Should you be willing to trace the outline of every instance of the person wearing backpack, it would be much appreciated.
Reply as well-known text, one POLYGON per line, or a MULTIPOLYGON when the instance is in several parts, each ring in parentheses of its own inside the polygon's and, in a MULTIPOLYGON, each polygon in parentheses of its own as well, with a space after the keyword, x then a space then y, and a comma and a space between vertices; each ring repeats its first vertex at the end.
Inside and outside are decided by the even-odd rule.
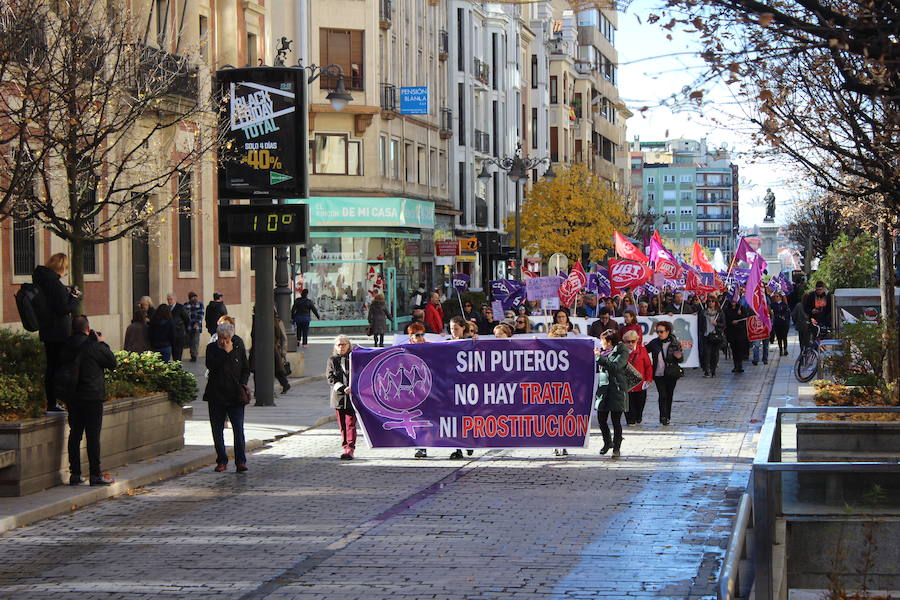
POLYGON ((107 486, 115 481, 101 471, 100 458, 100 437, 103 413, 103 404, 106 398, 105 377, 104 370, 116 368, 116 359, 101 333, 92 331, 87 317, 82 315, 74 318, 71 323, 73 332, 61 350, 60 367, 56 374, 55 383, 58 394, 63 397, 68 407, 68 421, 70 429, 68 441, 68 454, 70 470, 69 485, 78 485, 84 482, 81 473, 81 437, 86 436, 89 467, 89 481, 91 486, 107 486))
POLYGON ((60 364, 60 354, 71 334, 72 328, 72 313, 83 294, 76 288, 69 288, 62 283, 61 278, 68 274, 69 258, 65 253, 56 253, 49 258, 45 265, 40 265, 35 268, 32 277, 33 284, 39 288, 42 299, 42 306, 38 313, 39 323, 39 337, 44 346, 46 359, 45 380, 45 389, 48 412, 61 412, 65 410, 60 406, 53 385, 53 377, 60 364))
POLYGON ((213 294, 213 298, 208 304, 205 311, 205 322, 208 333, 211 335, 216 334, 219 318, 228 314, 227 308, 222 300, 223 294, 217 292, 213 294))

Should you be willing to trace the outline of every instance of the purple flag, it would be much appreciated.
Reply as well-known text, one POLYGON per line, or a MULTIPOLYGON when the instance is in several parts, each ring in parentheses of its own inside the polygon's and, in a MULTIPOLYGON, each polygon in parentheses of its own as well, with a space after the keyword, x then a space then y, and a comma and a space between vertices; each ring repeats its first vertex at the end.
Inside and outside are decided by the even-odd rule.
POLYGON ((454 273, 452 276, 452 285, 459 295, 464 292, 468 289, 470 280, 470 276, 466 274, 460 273, 454 273))
POLYGON ((658 295, 660 292, 659 288, 657 287, 653 284, 648 282, 649 283, 645 283, 643 287, 644 287, 648 294, 653 295, 658 295))
MULTIPOLYGON (((494 300, 501 302, 504 310, 515 310, 525 303, 525 288, 520 282, 513 280, 492 280, 491 283, 492 296, 494 300)), ((498 319, 501 317, 494 315, 498 319)))
POLYGON ((611 287, 608 275, 607 267, 599 266, 596 272, 588 274, 588 282, 585 289, 601 297, 609 296, 611 292, 611 287))
POLYGON ((522 337, 505 340, 469 340, 423 344, 409 344, 381 349, 356 349, 351 355, 352 399, 370 447, 445 447, 454 448, 577 447, 586 445, 594 389, 595 369, 592 339, 528 339, 522 337))
POLYGON ((768 306, 762 281, 762 265, 761 261, 754 261, 745 287, 744 298, 750 308, 766 326, 769 331, 771 331, 771 323, 768 314, 768 306))
POLYGON ((650 250, 649 259, 654 263, 660 258, 675 262, 675 256, 668 250, 664 246, 661 242, 657 240, 655 236, 650 240, 650 250))
POLYGON ((761 270, 766 270, 768 266, 767 261, 763 258, 761 254, 757 253, 749 243, 742 236, 735 254, 735 261, 743 261, 751 265, 758 261, 761 263, 761 270))

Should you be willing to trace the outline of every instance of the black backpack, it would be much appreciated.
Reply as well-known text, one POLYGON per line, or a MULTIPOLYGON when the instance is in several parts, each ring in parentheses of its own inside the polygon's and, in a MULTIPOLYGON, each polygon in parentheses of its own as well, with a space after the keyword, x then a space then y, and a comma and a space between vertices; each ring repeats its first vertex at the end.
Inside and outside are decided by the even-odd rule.
POLYGON ((40 330, 41 321, 47 314, 48 310, 46 298, 40 286, 33 283, 23 283, 15 295, 16 304, 23 327, 28 331, 33 332, 40 330))
POLYGON ((70 360, 59 365, 53 374, 52 379, 53 390, 56 398, 65 402, 69 402, 76 391, 79 382, 80 376, 81 357, 84 350, 84 345, 90 342, 86 342, 78 347, 74 355, 70 357, 70 360))

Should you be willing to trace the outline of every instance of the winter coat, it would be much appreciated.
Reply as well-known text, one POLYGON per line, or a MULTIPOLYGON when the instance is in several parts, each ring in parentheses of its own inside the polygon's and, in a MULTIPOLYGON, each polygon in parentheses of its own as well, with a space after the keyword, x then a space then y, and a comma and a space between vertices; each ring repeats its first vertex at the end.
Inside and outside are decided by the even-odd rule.
POLYGON ((170 309, 174 327, 176 344, 180 342, 182 344, 187 340, 187 336, 190 329, 190 317, 184 305, 176 302, 170 309))
POLYGON ((588 335, 599 339, 601 334, 605 331, 609 329, 619 332, 619 323, 610 318, 606 325, 602 324, 599 318, 592 322, 588 327, 588 335))
POLYGON ((236 335, 232 339, 233 347, 231 352, 226 352, 215 342, 208 344, 206 351, 206 365, 208 372, 207 384, 203 397, 204 401, 221 405, 233 405, 241 404, 239 385, 248 383, 250 374, 249 365, 244 344, 236 335))
POLYGON ((725 323, 725 335, 727 340, 731 343, 747 342, 747 338, 746 319, 749 315, 749 311, 741 303, 730 302, 723 308, 725 323), (731 322, 736 320, 740 320, 735 325, 731 322))
POLYGON ((795 328, 798 333, 805 333, 809 328, 809 319, 803 307, 802 303, 797 303, 794 308, 791 315, 795 328))
MULTIPOLYGON (((635 350, 631 351, 628 357, 628 361, 637 371, 641 373, 642 381, 649 383, 653 381, 653 367, 652 362, 646 349, 643 345, 637 343, 635 350)), ((642 384, 638 384, 629 392, 637 392, 642 390, 642 384)))
MULTIPOLYGON (((668 350, 664 357, 664 361, 667 367, 681 363, 684 359, 683 352, 681 359, 675 356, 675 352, 682 352, 682 347, 679 341, 675 335, 671 333, 667 339, 669 342, 668 350)), ((650 341, 646 346, 646 350, 651 359, 653 372, 655 374, 657 370, 659 356, 662 350, 663 341, 658 337, 650 341)))
POLYGON ((442 306, 440 304, 436 305, 432 302, 426 303, 425 312, 425 322, 428 328, 429 328, 436 333, 441 333, 444 329, 444 314, 442 306))
MULTIPOLYGON (((704 338, 714 331, 708 331, 707 320, 707 311, 703 309, 698 315, 698 333, 700 338, 704 338)), ((719 309, 714 322, 715 324, 714 330, 719 332, 720 334, 724 335, 725 327, 725 318, 723 309, 719 309)))
POLYGON ((321 319, 320 315, 311 299, 302 297, 296 299, 291 309, 291 317, 292 321, 299 319, 304 320, 311 320, 311 314, 315 314, 317 319, 321 319))
POLYGON ((350 352, 346 355, 334 354, 328 360, 326 367, 326 378, 331 387, 330 398, 330 406, 334 409, 345 410, 353 412, 353 407, 350 398, 350 394, 346 391, 350 384, 350 352))
POLYGON ((40 288, 46 301, 47 312, 38 316, 40 341, 47 343, 64 343, 71 335, 71 328, 72 312, 78 304, 78 300, 60 280, 60 275, 42 264, 35 268, 32 277, 32 282, 40 288))
POLYGON ((150 350, 149 335, 149 327, 147 323, 139 322, 132 322, 127 328, 125 334, 123 349, 130 352, 144 352, 150 350))
POLYGON ((149 341, 151 349, 157 350, 167 347, 174 347, 176 340, 174 323, 171 319, 152 319, 149 324, 149 341))
POLYGON ((67 364, 79 358, 78 379, 74 393, 70 397, 72 402, 96 402, 103 403, 106 399, 106 393, 104 369, 114 369, 116 365, 116 359, 106 342, 100 342, 84 333, 78 332, 69 337, 60 355, 60 365, 67 364))
MULTIPOLYGON (((287 347, 287 335, 283 324, 277 316, 274 320, 274 372, 276 376, 287 376, 285 367, 287 347)), ((251 372, 255 372, 256 344, 255 321, 255 314, 251 326, 251 347, 248 360, 249 368, 251 372)))
POLYGON ((791 316, 791 310, 788 304, 783 301, 778 302, 773 302, 770 306, 772 317, 773 330, 778 331, 782 331, 786 333, 789 327, 791 316))
POLYGON ((209 302, 206 308, 205 323, 208 331, 210 335, 215 334, 216 332, 219 318, 227 314, 227 308, 223 302, 219 300, 214 300, 209 302))
POLYGON ((597 411, 626 412, 629 406, 624 373, 625 366, 628 361, 629 351, 626 344, 619 342, 610 353, 606 355, 602 354, 596 357, 598 370, 601 374, 598 378, 598 383, 602 386, 605 373, 605 383, 606 389, 597 407, 597 411))
POLYGON ((390 314, 387 309, 385 303, 381 301, 373 301, 369 307, 368 314, 368 320, 371 330, 371 335, 383 335, 387 330, 387 320, 390 319, 390 314))
POLYGON ((807 316, 811 319, 815 319, 817 324, 824 327, 829 328, 831 323, 831 318, 832 304, 831 295, 826 293, 819 301, 824 305, 818 308, 815 306, 817 298, 815 291, 811 291, 803 297, 802 305, 807 316))

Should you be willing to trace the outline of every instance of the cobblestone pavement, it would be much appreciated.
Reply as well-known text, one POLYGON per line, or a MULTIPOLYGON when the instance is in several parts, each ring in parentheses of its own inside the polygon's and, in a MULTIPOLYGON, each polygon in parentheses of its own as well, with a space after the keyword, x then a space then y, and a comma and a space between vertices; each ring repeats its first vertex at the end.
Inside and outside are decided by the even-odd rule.
POLYGON ((626 428, 622 459, 599 457, 596 428, 589 448, 572 450, 568 458, 554 458, 549 450, 477 451, 470 461, 450 462, 444 450, 417 462, 409 450, 359 450, 357 461, 339 461, 337 430, 332 424, 279 440, 250 457, 248 474, 215 473, 209 468, 0 536, 0 598, 246 599, 329 598, 342 599, 602 599, 641 598, 714 599, 714 586, 740 490, 745 486, 759 419, 764 412, 778 358, 767 366, 747 367, 744 376, 723 372, 718 379, 704 379, 694 369, 678 385, 671 426, 658 426, 655 394, 651 392, 643 425, 626 428))

